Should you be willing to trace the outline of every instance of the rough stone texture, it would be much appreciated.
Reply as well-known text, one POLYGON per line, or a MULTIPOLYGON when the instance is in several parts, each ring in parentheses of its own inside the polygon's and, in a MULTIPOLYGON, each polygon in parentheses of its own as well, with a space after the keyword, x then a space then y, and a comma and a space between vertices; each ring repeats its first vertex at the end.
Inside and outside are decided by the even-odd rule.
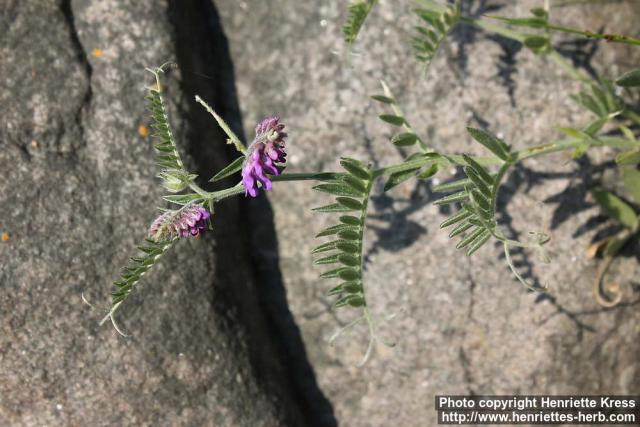
MULTIPOLYGON (((596 263, 585 258, 584 251, 596 232, 586 221, 599 213, 588 200, 587 191, 610 164, 611 150, 601 150, 576 163, 561 154, 528 161, 512 172, 501 194, 502 226, 524 238, 528 230, 546 228, 551 234, 551 265, 541 265, 533 256, 519 257, 526 275, 551 285, 549 295, 532 295, 513 279, 497 249, 489 245, 467 261, 437 227, 446 214, 431 204, 435 198, 427 184, 405 183, 384 196, 378 186, 370 216, 367 282, 372 307, 379 317, 394 313, 397 317, 382 326, 381 336, 398 343, 392 350, 383 346, 365 368, 355 368, 366 346, 364 329, 349 332, 332 347, 326 343, 333 332, 355 315, 348 310, 331 310, 331 299, 323 296, 332 284, 317 278, 321 270, 312 266, 311 250, 318 242, 311 237, 331 222, 328 215, 313 214, 309 209, 327 200, 311 190, 309 183, 279 183, 270 195, 279 241, 279 259, 292 311, 324 395, 329 399, 340 424, 350 426, 422 426, 435 424, 434 394, 567 393, 638 393, 640 389, 638 292, 630 288, 623 304, 611 310, 601 309, 590 294, 596 263)), ((388 142, 392 129, 375 118, 385 110, 367 97, 380 91, 378 79, 386 79, 413 124, 436 148, 450 152, 483 153, 464 132, 465 125, 487 126, 518 148, 559 138, 558 126, 584 124, 590 117, 567 98, 579 88, 553 61, 539 57, 515 44, 461 26, 433 63, 427 78, 423 78, 409 51, 410 30, 416 22, 409 14, 410 2, 381 1, 364 28, 354 56, 348 55, 339 35, 345 12, 345 1, 219 0, 218 4, 235 65, 240 105, 248 135, 253 124, 265 114, 279 114, 289 129, 289 172, 335 170, 339 155, 355 156, 382 165, 401 160, 403 155, 388 142)), ((607 28, 637 36, 638 5, 631 1, 553 9, 555 21, 592 29, 607 28)), ((588 63, 614 77, 638 63, 639 50, 612 44, 588 43, 580 48, 595 51, 588 63)), ((623 258, 617 266, 618 280, 629 284, 638 274, 637 256, 623 258)), ((526 14, 539 1, 495 2, 490 4, 509 4, 499 12, 514 16, 526 14)), ((475 2, 463 2, 467 12, 484 13, 475 2)), ((438 179, 449 179, 452 175, 445 171, 438 179)), ((561 42, 567 52, 576 46, 561 42)), ((637 244, 628 255, 638 254, 637 244)), ((572 40, 561 36, 556 42, 572 40)))
POLYGON ((139 125, 150 125, 144 103, 144 85, 153 83, 144 68, 177 59, 183 75, 170 74, 169 102, 178 137, 194 171, 210 173, 228 162, 222 136, 205 113, 194 108, 193 91, 197 91, 235 124, 238 119, 233 90, 233 76, 214 10, 209 2, 6 0, 0 7, 0 76, 0 171, 0 231, 10 236, 0 246, 0 425, 176 425, 267 426, 300 424, 299 414, 282 379, 283 371, 268 340, 254 289, 253 267, 246 250, 237 201, 224 204, 215 216, 219 236, 181 242, 142 283, 135 296, 123 306, 118 318, 132 337, 120 338, 110 326, 97 327, 103 310, 92 310, 80 300, 83 292, 93 303, 106 303, 110 284, 145 233, 160 196, 150 139, 138 134, 139 125))

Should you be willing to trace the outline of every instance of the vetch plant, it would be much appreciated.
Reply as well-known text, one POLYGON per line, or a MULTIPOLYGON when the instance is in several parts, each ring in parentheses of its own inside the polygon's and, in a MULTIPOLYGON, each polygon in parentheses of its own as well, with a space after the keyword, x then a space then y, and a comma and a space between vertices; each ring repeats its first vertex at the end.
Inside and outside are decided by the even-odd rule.
MULTIPOLYGON (((640 70, 631 71, 613 82, 603 77, 593 78, 567 62, 554 48, 552 34, 562 32, 612 42, 638 45, 640 40, 622 35, 593 33, 555 25, 550 22, 549 6, 532 10, 531 16, 523 18, 491 17, 473 18, 461 14, 459 2, 446 6, 431 1, 421 0, 415 11, 420 23, 412 40, 417 59, 428 72, 428 66, 449 34, 462 22, 522 43, 537 55, 550 57, 570 76, 582 84, 582 90, 573 96, 574 100, 594 115, 593 120, 581 126, 559 128, 564 138, 519 150, 484 129, 467 128, 471 140, 483 147, 486 155, 474 156, 464 153, 448 153, 435 150, 410 124, 388 85, 382 82, 382 93, 371 96, 384 109, 378 117, 397 131, 389 142, 410 152, 404 161, 374 169, 367 161, 344 157, 339 160, 341 170, 303 173, 285 173, 287 150, 295 150, 295 126, 288 127, 294 143, 289 148, 284 123, 277 117, 267 117, 257 124, 253 141, 246 146, 214 110, 200 96, 195 98, 212 116, 238 152, 238 157, 209 180, 213 182, 241 173, 240 182, 228 188, 212 192, 206 191, 195 183, 197 176, 187 171, 179 155, 164 105, 161 78, 167 65, 149 71, 155 76, 155 85, 148 89, 147 99, 152 116, 159 176, 169 194, 162 198, 176 207, 163 211, 152 223, 138 256, 133 257, 114 287, 111 307, 103 321, 110 319, 146 273, 178 240, 198 236, 208 228, 215 228, 215 205, 232 196, 256 197, 262 190, 267 191, 288 181, 314 181, 313 190, 334 196, 334 202, 313 210, 332 215, 336 222, 316 235, 322 242, 312 251, 316 256, 314 263, 327 268, 319 277, 335 281, 328 294, 335 297, 335 307, 359 310, 361 314, 343 330, 365 321, 370 339, 362 364, 371 354, 377 338, 377 323, 368 304, 364 258, 367 212, 374 183, 383 179, 385 192, 410 180, 431 180, 441 172, 459 166, 464 172, 465 178, 433 186, 434 191, 444 194, 435 204, 453 206, 452 214, 440 224, 466 256, 471 256, 491 241, 497 242, 503 249, 507 265, 517 279, 529 289, 539 291, 543 289, 523 278, 511 258, 512 249, 518 247, 535 251, 543 262, 549 261, 544 248, 550 237, 541 232, 531 232, 529 241, 512 240, 502 229, 496 214, 501 185, 515 165, 527 159, 569 150, 576 159, 592 148, 611 147, 619 151, 615 160, 624 167, 628 189, 638 203, 640 144, 636 136, 640 118, 627 99, 631 89, 640 85, 640 70)), ((608 262, 640 228, 637 212, 616 195, 594 188, 593 195, 605 212, 624 226, 626 231, 622 234, 610 237, 597 248, 603 247, 608 262)), ((366 19, 376 4, 375 0, 352 1, 349 10, 349 18, 343 29, 346 43, 353 44, 366 19)), ((598 280, 598 287, 607 268, 607 263, 598 280)), ((606 306, 615 303, 616 299, 603 301, 606 306)))

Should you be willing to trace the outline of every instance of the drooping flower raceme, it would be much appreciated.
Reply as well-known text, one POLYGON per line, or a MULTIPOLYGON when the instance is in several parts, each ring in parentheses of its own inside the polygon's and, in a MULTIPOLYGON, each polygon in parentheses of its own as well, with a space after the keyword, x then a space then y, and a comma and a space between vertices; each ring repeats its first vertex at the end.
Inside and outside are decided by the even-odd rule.
POLYGON ((158 241, 167 240, 176 237, 184 237, 197 236, 205 230, 211 214, 203 207, 196 205, 188 205, 177 211, 168 211, 159 216, 151 225, 149 231, 149 235, 153 240, 158 241))
POLYGON ((285 143, 284 139, 287 135, 283 130, 285 126, 279 122, 279 117, 266 117, 257 125, 255 130, 256 134, 254 140, 248 149, 247 156, 242 168, 242 181, 245 188, 245 194, 255 198, 258 194, 259 184, 267 191, 272 188, 272 183, 267 175, 280 175, 284 166, 286 160, 285 143))

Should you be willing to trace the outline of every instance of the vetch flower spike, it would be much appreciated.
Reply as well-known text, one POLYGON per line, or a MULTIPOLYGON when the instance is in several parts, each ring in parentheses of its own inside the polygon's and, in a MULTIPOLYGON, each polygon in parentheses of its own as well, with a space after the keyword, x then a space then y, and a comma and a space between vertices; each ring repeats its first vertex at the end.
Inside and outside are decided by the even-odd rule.
POLYGON ((242 181, 245 188, 245 194, 253 197, 257 197, 259 188, 258 183, 268 192, 272 187, 272 183, 267 175, 280 175, 286 161, 285 142, 287 135, 283 130, 285 126, 280 122, 278 117, 266 117, 257 125, 255 130, 256 134, 254 140, 247 150, 247 157, 242 168, 242 181))
POLYGON ((187 205, 177 211, 168 211, 160 215, 151 225, 149 231, 149 235, 153 240, 158 241, 169 240, 176 237, 182 238, 184 237, 197 236, 203 232, 207 226, 207 222, 211 216, 208 210, 198 205, 187 205))

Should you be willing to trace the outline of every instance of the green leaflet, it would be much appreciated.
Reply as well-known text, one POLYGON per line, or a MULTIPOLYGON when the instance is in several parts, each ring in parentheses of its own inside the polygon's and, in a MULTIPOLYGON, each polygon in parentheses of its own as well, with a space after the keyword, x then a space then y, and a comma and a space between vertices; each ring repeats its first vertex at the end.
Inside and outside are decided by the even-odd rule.
POLYGON ((314 261, 314 264, 319 265, 330 264, 339 262, 338 261, 338 257, 337 253, 332 255, 320 258, 314 261))
POLYGON ((598 82, 589 85, 589 90, 584 90, 576 95, 569 96, 580 105, 602 118, 608 117, 611 118, 618 114, 625 108, 623 100, 615 93, 615 89, 610 81, 601 78, 598 82))
POLYGON ((352 255, 344 254, 338 254, 337 257, 339 262, 347 266, 355 267, 360 265, 360 260, 359 258, 352 255))
POLYGON ((607 117, 602 117, 595 120, 591 122, 583 128, 583 132, 588 135, 592 137, 596 135, 611 118, 610 116, 605 116, 607 117))
POLYGON ((461 221, 468 218, 473 215, 473 212, 469 211, 468 210, 463 208, 461 211, 456 214, 450 217, 444 221, 440 224, 440 228, 445 228, 461 221))
POLYGON ((469 156, 463 154, 463 158, 468 165, 477 173, 480 178, 484 180, 487 184, 492 185, 495 179, 486 169, 469 156))
POLYGON ((589 138, 589 135, 582 131, 574 128, 568 127, 559 127, 558 130, 568 136, 572 138, 578 139, 581 140, 587 138, 589 138))
POLYGON ((489 189, 489 185, 491 185, 491 181, 487 181, 481 178, 477 172, 473 168, 469 167, 465 167, 464 171, 469 178, 475 186, 479 189, 481 193, 486 194, 490 194, 491 190, 489 189))
POLYGON ((312 254, 329 251, 337 248, 338 245, 343 243, 350 244, 352 243, 347 241, 341 240, 335 240, 333 241, 327 242, 322 244, 318 246, 312 250, 312 254))
POLYGON ((476 227, 473 231, 467 234, 456 246, 457 249, 461 249, 465 247, 474 241, 478 238, 485 233, 486 230, 480 227, 476 227))
POLYGON ((342 241, 335 244, 335 249, 337 249, 345 253, 354 254, 355 254, 359 253, 360 243, 359 241, 358 243, 342 241))
POLYGON ((372 99, 379 102, 387 104, 394 104, 395 102, 396 101, 392 98, 384 95, 374 95, 370 97, 372 99))
POLYGON ((348 281, 352 281, 361 279, 361 274, 359 270, 354 268, 343 268, 345 269, 341 269, 338 273, 338 277, 339 277, 343 280, 348 281))
POLYGON ((360 225, 361 223, 360 219, 356 217, 348 215, 344 215, 339 217, 340 222, 351 225, 360 225))
POLYGON ((343 292, 352 293, 360 293, 363 291, 362 284, 358 281, 352 281, 350 282, 345 282, 341 284, 341 286, 343 290, 343 292))
POLYGON ((447 196, 446 196, 434 202, 434 205, 438 205, 449 204, 451 203, 464 201, 468 200, 469 196, 468 192, 466 190, 447 196))
POLYGON ((539 18, 541 18, 545 20, 548 20, 548 13, 545 9, 540 7, 535 7, 537 8, 532 8, 530 11, 533 15, 539 18))
POLYGON ((342 284, 333 288, 327 292, 327 294, 328 296, 339 295, 344 292, 344 288, 343 288, 342 284))
POLYGON ((313 211, 320 212, 347 212, 353 210, 341 204, 337 203, 316 208, 312 209, 313 211))
POLYGON ((181 205, 185 205, 202 199, 201 195, 194 193, 192 194, 171 195, 163 196, 163 199, 169 202, 181 205))
POLYGON ((625 137, 629 140, 633 142, 637 142, 637 141, 633 132, 629 127, 623 125, 619 125, 620 130, 622 131, 625 137))
POLYGON ((416 175, 416 172, 421 169, 421 167, 417 167, 412 169, 404 171, 391 174, 389 178, 385 184, 383 189, 385 192, 389 190, 411 178, 416 175))
POLYGON ((402 126, 407 123, 406 122, 404 118, 400 116, 388 114, 381 114, 383 115, 379 115, 379 117, 382 121, 386 122, 395 126, 402 126))
POLYGON ((612 218, 616 220, 624 226, 635 231, 638 225, 638 217, 632 207, 615 195, 601 188, 595 188, 591 190, 595 199, 605 213, 612 218))
POLYGON ((346 43, 353 44, 355 41, 367 17, 377 2, 377 0, 352 0, 348 10, 348 17, 342 29, 344 39, 346 43))
POLYGON ((474 253, 481 247, 489 240, 491 236, 491 232, 485 229, 480 235, 476 236, 473 240, 469 245, 466 255, 470 256, 474 253))
POLYGON ((524 45, 533 51, 534 53, 539 54, 549 51, 550 47, 550 40, 548 36, 543 36, 533 35, 531 36, 527 36, 524 41, 524 45))
POLYGON ((348 305, 354 307, 360 307, 365 305, 365 301, 363 297, 362 296, 352 295, 348 295, 339 299, 335 304, 335 308, 346 306, 348 305))
POLYGON ((640 163, 640 149, 633 150, 627 151, 616 156, 616 162, 621 165, 634 165, 640 163))
POLYGON ((357 190, 350 186, 346 184, 326 183, 328 184, 321 184, 313 187, 313 189, 335 195, 346 196, 361 196, 362 192, 357 190))
POLYGON ((422 172, 417 175, 416 178, 420 180, 425 180, 430 178, 434 176, 439 170, 439 165, 435 163, 428 167, 422 172))
POLYGON ((232 161, 231 163, 221 170, 208 181, 211 182, 216 182, 234 174, 238 172, 242 169, 242 166, 246 157, 245 156, 241 156, 232 161))
POLYGON ((341 166, 347 170, 351 175, 362 180, 368 180, 372 177, 371 173, 365 165, 360 162, 353 159, 346 158, 342 158, 340 162, 341 166))
POLYGON ((506 161, 510 158, 509 150, 508 146, 502 141, 496 137, 489 133, 483 130, 469 127, 467 127, 468 133, 478 142, 484 146, 488 149, 495 155, 501 159, 506 161))
POLYGON ((473 226, 473 224, 468 221, 461 223, 452 230, 449 235, 449 239, 459 235, 463 233, 473 226))
POLYGON ((355 210, 359 211, 363 209, 363 203, 358 200, 354 198, 348 197, 336 197, 336 202, 337 200, 338 204, 348 209, 349 210, 355 210))
POLYGON ((627 192, 629 193, 636 203, 640 204, 640 170, 633 166, 626 166, 622 168, 623 178, 624 185, 627 192))
POLYGON ((635 87, 640 86, 640 69, 636 69, 630 71, 626 73, 620 77, 615 81, 616 85, 623 87, 635 87))
POLYGON ((418 140, 417 135, 411 132, 406 132, 404 133, 398 134, 392 137, 391 141, 394 145, 399 146, 410 146, 415 144, 418 140))
POLYGON ((444 183, 433 187, 433 192, 447 192, 462 189, 473 183, 470 179, 463 179, 461 180, 453 181, 448 183, 444 183))
POLYGON ((342 231, 355 231, 359 229, 359 227, 346 224, 341 224, 333 226, 332 226, 325 229, 314 237, 320 237, 327 236, 335 234, 337 234, 342 231))
POLYGON ((366 192, 366 186, 364 182, 359 178, 355 176, 351 175, 348 175, 344 177, 340 180, 353 188, 361 194, 364 195, 366 192))
POLYGON ((345 267, 338 267, 340 268, 333 269, 323 273, 320 276, 320 278, 330 279, 331 278, 335 278, 339 277, 339 273, 345 270, 349 270, 345 267))
POLYGON ((342 230, 337 233, 340 238, 344 240, 350 241, 354 241, 358 242, 360 239, 360 230, 352 230, 348 229, 346 230, 342 230))

